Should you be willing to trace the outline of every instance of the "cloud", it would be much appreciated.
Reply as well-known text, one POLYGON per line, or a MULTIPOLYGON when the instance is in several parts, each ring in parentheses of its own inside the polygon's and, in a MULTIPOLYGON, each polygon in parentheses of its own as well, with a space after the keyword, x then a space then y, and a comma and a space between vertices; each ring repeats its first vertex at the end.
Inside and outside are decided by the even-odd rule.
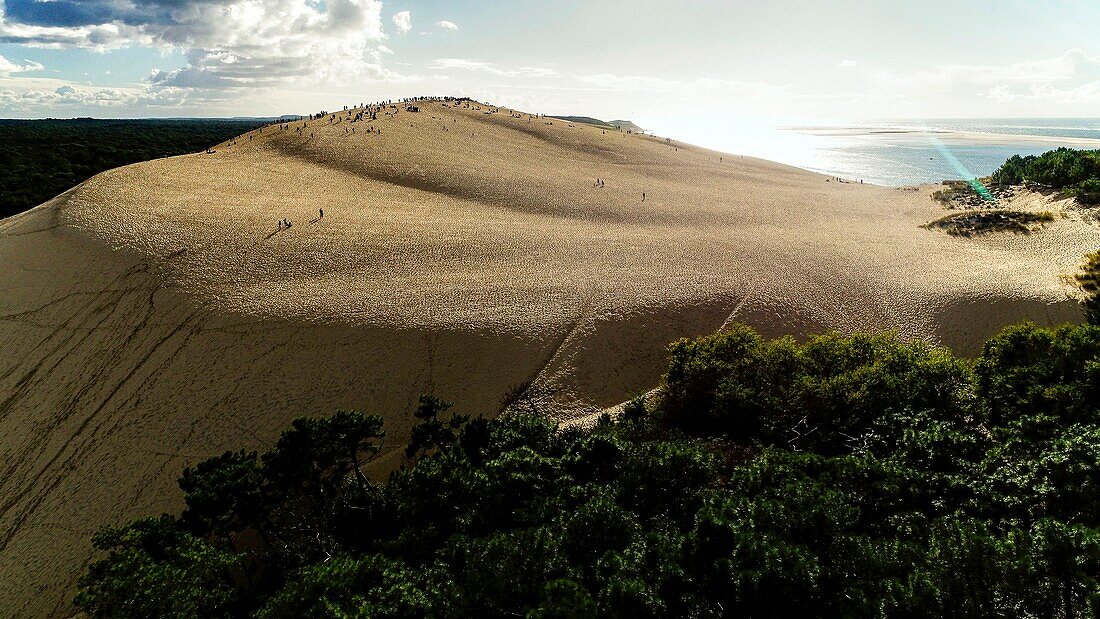
POLYGON ((0 18, 0 43, 17 44, 50 49, 71 48, 83 48, 102 51, 124 47, 135 44, 152 45, 152 39, 143 35, 138 28, 112 23, 93 26, 65 27, 40 26, 9 22, 5 16, 0 18))
POLYGON ((482 72, 503 77, 558 77, 558 72, 550 68, 530 67, 523 67, 507 70, 501 69, 492 63, 485 61, 453 58, 443 58, 435 60, 428 68, 436 70, 457 70, 482 72))
POLYGON ((887 71, 874 71, 866 74, 870 84, 884 92, 897 92, 917 98, 930 92, 941 97, 962 100, 982 99, 1001 104, 1017 101, 1042 101, 1067 104, 1100 103, 1100 57, 1091 56, 1078 49, 1072 49, 1057 57, 1022 61, 1003 65, 975 65, 957 64, 943 65, 913 72, 896 73, 887 71))
POLYGON ((350 82, 365 79, 398 79, 402 77, 382 66, 384 38, 380 0, 154 0, 4 0, 0 28, 0 42, 46 47, 104 50, 130 46, 142 46, 184 51, 189 66, 177 70, 153 72, 148 81, 152 88, 237 89, 263 88, 291 81, 304 84, 350 82))
POLYGON ((400 33, 404 34, 409 32, 412 28, 411 15, 410 11, 407 10, 401 11, 393 15, 392 20, 400 33))
POLYGON ((845 68, 849 68, 857 66, 858 63, 855 60, 845 59, 838 63, 836 67, 845 68))
POLYGON ((584 83, 611 90, 636 91, 692 98, 709 94, 727 94, 769 96, 790 95, 789 87, 755 81, 744 81, 713 78, 700 78, 689 80, 673 80, 656 77, 627 75, 623 76, 606 73, 580 76, 576 79, 584 83))
POLYGON ((34 89, 20 92, 10 89, 0 89, 0 108, 9 113, 40 113, 46 108, 53 113, 79 110, 142 106, 162 106, 181 105, 186 99, 187 93, 179 90, 166 89, 158 92, 151 92, 139 89, 105 88, 81 88, 65 82, 51 89, 34 89))
POLYGON ((41 64, 33 61, 25 60, 23 64, 17 64, 0 55, 0 75, 8 76, 15 73, 21 73, 37 71, 42 71, 45 67, 41 64))
POLYGON ((232 85, 231 81, 218 75, 217 73, 192 67, 187 67, 170 71, 154 70, 147 79, 153 90, 160 90, 168 87, 194 89, 223 89, 232 85))
POLYGON ((437 26, 441 29, 449 31, 456 31, 460 29, 453 21, 443 20, 436 23, 437 26))
POLYGON ((1049 83, 1039 84, 1033 84, 1024 89, 1012 89, 1006 85, 994 86, 981 95, 997 103, 1003 104, 1024 101, 1031 101, 1064 104, 1100 104, 1100 81, 1093 81, 1071 87, 1063 88, 1049 83))

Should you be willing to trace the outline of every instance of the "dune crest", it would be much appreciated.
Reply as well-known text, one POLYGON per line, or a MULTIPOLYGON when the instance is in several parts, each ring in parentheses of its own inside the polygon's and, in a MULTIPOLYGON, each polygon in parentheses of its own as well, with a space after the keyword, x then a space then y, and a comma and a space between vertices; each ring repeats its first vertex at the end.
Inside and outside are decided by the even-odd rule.
POLYGON ((527 385, 533 398, 556 401, 564 421, 583 417, 653 387, 664 366, 664 346, 675 338, 709 333, 736 319, 769 334, 894 329, 969 353, 1004 324, 1026 319, 1048 324, 1081 318, 1064 277, 1096 243, 1096 229, 1079 220, 1059 219, 1032 236, 952 237, 920 228, 943 213, 926 188, 914 191, 835 182, 797 168, 475 103, 421 102, 417 112, 387 107, 372 121, 348 122, 359 110, 252 132, 204 153, 151 161, 105 172, 29 212, 0 222, 0 576, 0 615, 64 615, 97 527, 182 506, 174 483, 182 467, 231 448, 266 448, 293 417, 350 408, 383 414, 390 434, 382 466, 396 464, 418 394, 429 392, 456 402, 458 411, 496 415, 508 390, 527 385))

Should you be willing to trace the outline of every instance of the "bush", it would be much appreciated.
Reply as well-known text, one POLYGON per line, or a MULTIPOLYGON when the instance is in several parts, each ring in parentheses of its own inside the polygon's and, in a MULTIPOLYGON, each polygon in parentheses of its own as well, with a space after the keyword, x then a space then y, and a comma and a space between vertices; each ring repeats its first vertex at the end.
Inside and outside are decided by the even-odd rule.
POLYGON ((1100 150, 1087 151, 1071 149, 1062 147, 1036 156, 1021 157, 1016 155, 1008 159, 991 177, 994 182, 1001 184, 1018 184, 1026 182, 1034 183, 1065 191, 1067 195, 1075 196, 1083 204, 1100 204, 1100 150))
POLYGON ((1091 205, 1100 204, 1100 178, 1090 178, 1079 184, 1075 190, 1075 196, 1082 204, 1091 205))
POLYGON ((664 380, 663 419, 672 427, 696 434, 720 434, 742 442, 758 441, 770 445, 835 454, 848 453, 864 445, 875 421, 885 415, 913 412, 935 411, 943 418, 959 421, 969 385, 965 366, 946 352, 918 343, 904 343, 894 335, 817 336, 800 346, 788 337, 766 342, 748 327, 740 326, 729 331, 696 340, 682 340, 670 346, 670 365, 664 380))

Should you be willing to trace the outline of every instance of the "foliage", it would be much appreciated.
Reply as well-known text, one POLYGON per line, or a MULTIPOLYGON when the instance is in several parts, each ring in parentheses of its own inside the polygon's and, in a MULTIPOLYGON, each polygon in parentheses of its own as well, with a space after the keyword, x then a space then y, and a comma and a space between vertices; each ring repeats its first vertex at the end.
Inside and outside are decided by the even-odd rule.
POLYGON ((95 610, 98 615, 120 618, 171 617, 228 617, 235 600, 232 571, 241 557, 220 550, 203 540, 190 534, 169 516, 138 520, 124 527, 109 527, 99 532, 93 540, 95 549, 109 553, 105 559, 93 563, 79 584, 81 591, 76 600, 77 606, 95 610))
POLYGON ((924 228, 944 230, 948 235, 968 237, 995 232, 1010 232, 1022 234, 1029 234, 1037 230, 1044 224, 1054 221, 1055 215, 1048 211, 1036 212, 997 209, 964 212, 945 216, 925 224, 924 228))
POLYGON ((1097 617, 1100 605, 1100 327, 1043 328, 1022 324, 991 339, 974 365, 938 349, 886 335, 820 335, 800 344, 789 338, 767 341, 747 327, 670 346, 670 366, 658 398, 632 401, 617 421, 604 417, 590 429, 560 429, 539 414, 511 414, 492 420, 448 414, 449 403, 422 397, 406 464, 383 483, 370 482, 359 470, 382 447, 380 418, 342 411, 329 419, 299 419, 267 454, 230 452, 186 470, 181 481, 188 507, 180 518, 145 519, 100 533, 95 544, 105 553, 81 580, 77 606, 92 616, 419 617, 663 617, 668 616, 1097 617))
POLYGON ((1071 149, 1063 147, 1036 156, 1030 155, 1023 157, 1015 155, 1007 160, 992 176, 992 180, 999 184, 1018 184, 1026 182, 1038 184, 1065 191, 1069 195, 1074 195, 1084 204, 1100 204, 1100 151, 1096 150, 1091 151, 1071 149))
POLYGON ((0 218, 16 214, 42 203, 100 172, 120 166, 156 158, 199 152, 235 136, 249 131, 263 124, 261 120, 200 119, 158 120, 103 120, 81 118, 68 120, 51 119, 30 121, 0 120, 0 218))
POLYGON ((959 421, 967 397, 968 375, 964 364, 945 351, 918 344, 900 344, 894 335, 858 335, 848 338, 833 334, 814 337, 800 347, 789 337, 766 342, 749 327, 737 326, 726 332, 697 340, 682 340, 671 345, 663 406, 667 422, 688 432, 727 436, 742 441, 761 441, 774 445, 831 454, 848 453, 866 444, 875 421, 884 416, 923 411, 934 412, 938 420, 959 421))
POLYGON ((1100 325, 1100 251, 1087 254, 1081 272, 1076 275, 1076 282, 1087 295, 1084 305, 1089 323, 1095 325, 1100 325))

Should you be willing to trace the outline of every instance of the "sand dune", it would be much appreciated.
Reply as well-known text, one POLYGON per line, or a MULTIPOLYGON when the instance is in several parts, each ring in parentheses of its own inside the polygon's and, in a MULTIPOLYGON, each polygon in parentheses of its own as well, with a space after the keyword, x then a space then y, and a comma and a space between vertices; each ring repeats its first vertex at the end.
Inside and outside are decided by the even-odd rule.
POLYGON ((924 188, 914 191, 840 183, 794 168, 502 109, 429 103, 366 123, 317 121, 254 133, 206 153, 151 161, 106 172, 32 211, 0 222, 0 580, 0 616, 64 615, 97 526, 181 507, 175 481, 182 467, 232 447, 265 448, 294 416, 351 408, 384 414, 391 435, 386 463, 395 464, 418 394, 431 391, 468 412, 496 414, 509 388, 528 383, 537 398, 557 400, 563 419, 577 419, 653 387, 664 365, 663 348, 672 339, 711 332, 732 320, 749 322, 768 335, 837 329, 894 329, 970 352, 1008 321, 1077 321, 1080 313, 1063 278, 1097 242, 1096 228, 1075 218, 1060 219, 1036 235, 961 239, 919 228, 944 213, 924 188))

